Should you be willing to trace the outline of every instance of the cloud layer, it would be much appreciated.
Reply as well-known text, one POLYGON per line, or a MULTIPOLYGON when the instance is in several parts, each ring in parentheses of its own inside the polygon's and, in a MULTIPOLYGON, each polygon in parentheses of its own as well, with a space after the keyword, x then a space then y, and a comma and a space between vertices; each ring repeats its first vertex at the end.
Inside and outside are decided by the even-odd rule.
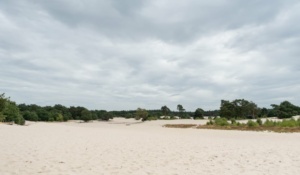
POLYGON ((175 111, 178 103, 188 110, 194 110, 199 107, 206 110, 219 108, 221 98, 229 100, 240 98, 255 101, 260 107, 267 107, 271 104, 287 100, 299 105, 300 73, 300 36, 299 13, 300 4, 297 0, 285 1, 275 0, 271 2, 259 0, 252 1, 228 0, 201 1, 191 0, 174 1, 166 0, 132 0, 124 1, 90 0, 86 1, 68 0, 37 1, 33 0, 16 1, 2 0, 0 6, 0 92, 4 92, 18 103, 35 103, 41 105, 53 105, 59 103, 67 106, 74 105, 86 106, 90 109, 124 110, 137 108, 158 109, 165 104, 175 111))

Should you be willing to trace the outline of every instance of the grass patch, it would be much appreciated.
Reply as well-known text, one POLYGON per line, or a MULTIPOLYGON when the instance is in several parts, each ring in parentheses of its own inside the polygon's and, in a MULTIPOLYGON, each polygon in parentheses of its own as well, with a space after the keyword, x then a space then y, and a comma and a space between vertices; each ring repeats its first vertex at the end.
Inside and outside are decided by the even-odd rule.
POLYGON ((167 124, 165 125, 164 126, 164 127, 171 128, 193 128, 199 126, 195 124, 167 124))

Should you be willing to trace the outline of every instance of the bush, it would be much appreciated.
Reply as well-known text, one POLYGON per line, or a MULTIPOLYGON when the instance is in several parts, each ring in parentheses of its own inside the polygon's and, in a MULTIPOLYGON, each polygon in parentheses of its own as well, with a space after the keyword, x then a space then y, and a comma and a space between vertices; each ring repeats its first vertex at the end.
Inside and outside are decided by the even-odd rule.
POLYGON ((215 125, 220 126, 228 126, 229 124, 226 118, 216 118, 215 121, 215 125))
POLYGON ((25 120, 34 121, 38 121, 38 114, 37 116, 36 112, 26 111, 23 113, 23 116, 25 120))
POLYGON ((213 120, 210 119, 206 124, 207 125, 213 125, 214 124, 213 120))
POLYGON ((130 113, 126 113, 124 117, 127 119, 132 118, 134 118, 134 115, 130 113))
POLYGON ((200 108, 197 108, 195 112, 194 113, 194 119, 204 119, 203 114, 204 114, 204 110, 200 108))
POLYGON ((55 121, 53 116, 50 116, 48 119, 48 121, 53 122, 55 121))
POLYGON ((262 126, 263 124, 262 120, 259 118, 255 121, 259 124, 258 125, 262 126))
POLYGON ((0 122, 3 122, 5 120, 6 116, 0 112, 0 122))
POLYGON ((236 125, 236 121, 233 117, 231 120, 231 124, 234 125, 236 125))
POLYGON ((142 121, 146 121, 148 117, 148 113, 146 109, 139 108, 136 110, 136 114, 135 119, 138 120, 142 119, 142 121))
POLYGON ((22 125, 25 125, 25 120, 22 116, 20 119, 20 123, 18 124, 22 125))
POLYGON ((60 114, 56 114, 55 116, 55 120, 57 121, 61 121, 60 122, 64 121, 64 119, 63 115, 59 113, 60 114))
POLYGON ((20 125, 24 125, 25 123, 25 119, 21 116, 19 116, 14 119, 14 123, 20 125))
POLYGON ((247 126, 250 127, 258 127, 260 125, 258 123, 251 120, 250 119, 247 123, 247 126))
POLYGON ((276 123, 279 125, 277 126, 284 127, 297 127, 298 126, 298 122, 296 120, 292 119, 288 120, 284 120, 281 122, 276 123))
POLYGON ((68 115, 64 114, 63 117, 63 121, 68 121, 70 118, 68 115))
POLYGON ((99 119, 99 120, 108 121, 111 119, 113 119, 113 114, 109 112, 105 112, 99 119))
POLYGON ((92 116, 91 112, 85 109, 86 110, 81 111, 81 120, 85 121, 83 122, 87 122, 91 120, 92 120, 92 116))
POLYGON ((273 127, 276 126, 276 122, 274 121, 268 120, 268 119, 264 122, 263 126, 269 127, 273 127))

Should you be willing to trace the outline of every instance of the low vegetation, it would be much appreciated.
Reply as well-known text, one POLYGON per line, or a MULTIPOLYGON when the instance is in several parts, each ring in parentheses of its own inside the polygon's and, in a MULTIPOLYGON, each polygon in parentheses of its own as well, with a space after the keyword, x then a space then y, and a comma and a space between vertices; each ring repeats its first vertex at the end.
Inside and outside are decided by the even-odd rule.
POLYGON ((281 121, 276 121, 268 120, 268 119, 264 122, 263 123, 261 119, 257 119, 256 121, 250 120, 249 119, 247 123, 242 123, 238 122, 234 119, 232 119, 229 123, 227 119, 223 118, 218 118, 214 120, 210 120, 205 124, 207 125, 179 124, 170 124, 164 125, 164 127, 173 128, 187 128, 208 129, 212 129, 229 130, 233 130, 254 131, 263 131, 284 132, 300 132, 300 119, 296 120, 292 119, 285 119, 281 121))
POLYGON ((164 125, 164 127, 171 128, 189 128, 196 127, 199 125, 193 124, 168 124, 164 125))
POLYGON ((10 98, 5 97, 5 94, 0 94, 0 122, 11 122, 16 124, 23 125, 25 124, 25 119, 24 119, 22 114, 21 114, 19 109, 15 102, 11 101, 10 98))

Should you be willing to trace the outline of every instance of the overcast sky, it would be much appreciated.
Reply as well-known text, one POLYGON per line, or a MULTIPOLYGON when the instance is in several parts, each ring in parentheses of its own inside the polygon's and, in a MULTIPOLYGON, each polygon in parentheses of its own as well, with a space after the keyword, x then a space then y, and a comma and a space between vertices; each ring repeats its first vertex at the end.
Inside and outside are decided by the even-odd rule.
POLYGON ((45 105, 62 104, 66 106, 83 106, 89 109, 126 110, 140 107, 148 109, 159 109, 165 104, 172 110, 176 110, 177 104, 182 104, 186 110, 193 111, 199 107, 207 110, 220 108, 220 99, 231 100, 242 98, 257 103, 259 107, 270 107, 270 104, 278 104, 285 100, 300 106, 300 2, 296 0, 182 0, 55 0, 49 1, 37 0, 0 0, 0 93, 4 93, 18 103, 45 105))

